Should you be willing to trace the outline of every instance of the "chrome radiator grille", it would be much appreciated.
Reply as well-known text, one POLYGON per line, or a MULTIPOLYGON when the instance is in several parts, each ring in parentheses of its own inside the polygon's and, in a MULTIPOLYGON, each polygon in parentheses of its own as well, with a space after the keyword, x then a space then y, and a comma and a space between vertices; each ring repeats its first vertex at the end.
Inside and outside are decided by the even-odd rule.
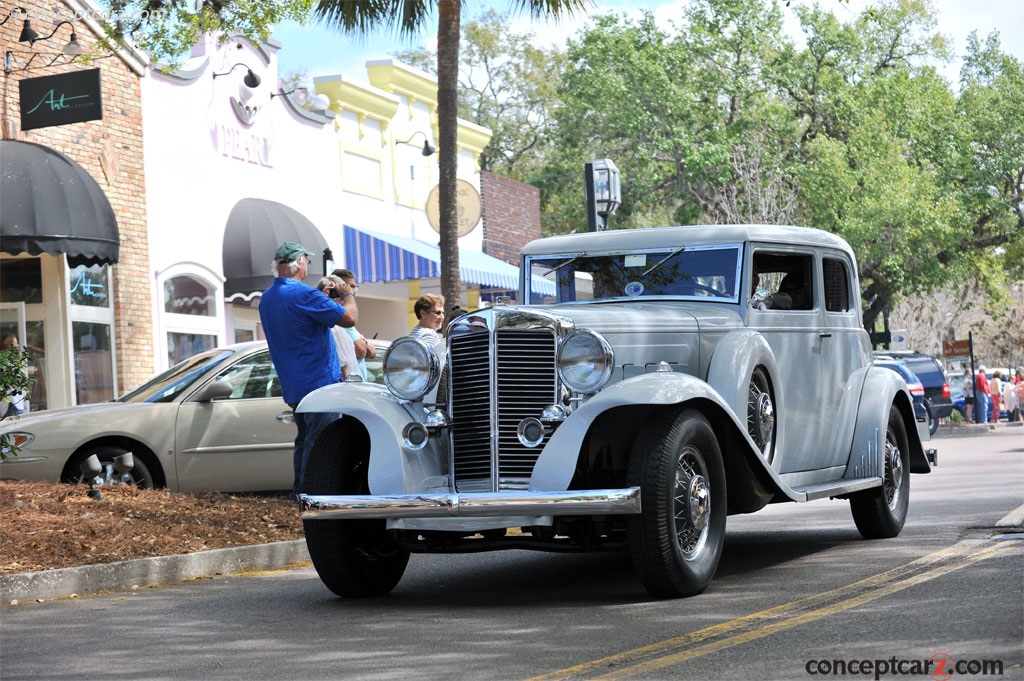
POLYGON ((525 418, 539 416, 542 409, 556 401, 555 336, 553 329, 499 329, 491 333, 485 332, 455 336, 450 339, 449 370, 450 389, 449 411, 452 422, 453 474, 457 491, 493 491, 526 489, 541 448, 527 448, 517 440, 517 426, 525 418))

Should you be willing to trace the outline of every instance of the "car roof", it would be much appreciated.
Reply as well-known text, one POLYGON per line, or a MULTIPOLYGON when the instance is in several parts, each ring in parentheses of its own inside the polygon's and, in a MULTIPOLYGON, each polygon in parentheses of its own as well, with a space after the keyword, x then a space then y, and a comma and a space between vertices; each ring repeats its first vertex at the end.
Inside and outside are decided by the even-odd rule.
POLYGON ((628 251, 679 246, 684 244, 688 246, 718 245, 734 243, 755 242, 826 247, 843 251, 856 261, 851 247, 839 236, 817 229, 784 225, 744 225, 713 225, 669 226, 637 229, 613 230, 554 236, 535 240, 527 244, 521 251, 524 256, 544 254, 616 250, 628 251))

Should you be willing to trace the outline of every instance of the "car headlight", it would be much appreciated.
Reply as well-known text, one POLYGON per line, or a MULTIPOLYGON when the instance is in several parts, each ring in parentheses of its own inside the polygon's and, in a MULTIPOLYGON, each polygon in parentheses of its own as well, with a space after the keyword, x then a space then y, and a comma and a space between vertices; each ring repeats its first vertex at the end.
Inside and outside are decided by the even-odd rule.
POLYGON ((580 330, 572 333, 564 339, 558 351, 557 366, 560 377, 572 390, 585 394, 594 393, 606 384, 611 376, 615 358, 610 344, 600 334, 587 330, 580 330))
POLYGON ((392 342, 385 355, 382 368, 385 384, 392 393, 401 399, 418 400, 435 386, 440 374, 440 362, 434 351, 419 340, 412 337, 404 337, 392 342))

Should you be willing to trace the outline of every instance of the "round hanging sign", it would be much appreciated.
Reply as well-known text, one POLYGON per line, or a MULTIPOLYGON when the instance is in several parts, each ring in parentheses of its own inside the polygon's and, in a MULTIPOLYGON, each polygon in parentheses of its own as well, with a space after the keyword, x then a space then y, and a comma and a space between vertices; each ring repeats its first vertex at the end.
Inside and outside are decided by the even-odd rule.
MULTIPOLYGON (((456 187, 457 234, 460 238, 472 232, 479 222, 482 214, 482 207, 480 194, 472 184, 462 179, 457 179, 456 187)), ((435 186, 429 194, 426 203, 425 209, 429 224, 436 232, 440 233, 439 204, 439 186, 435 186)))

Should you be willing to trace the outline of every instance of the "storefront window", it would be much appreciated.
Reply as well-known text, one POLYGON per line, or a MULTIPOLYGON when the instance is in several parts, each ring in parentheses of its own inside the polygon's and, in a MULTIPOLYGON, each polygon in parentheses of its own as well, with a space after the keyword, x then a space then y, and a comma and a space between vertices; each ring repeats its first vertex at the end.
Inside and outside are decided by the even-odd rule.
POLYGON ((76 404, 88 404, 109 401, 114 398, 111 328, 109 324, 93 322, 72 321, 72 332, 74 351, 76 404))
POLYGON ((111 306, 110 293, 109 265, 99 265, 87 266, 81 265, 70 269, 70 291, 72 304, 81 306, 109 308, 111 306))
POLYGON ((42 266, 39 258, 19 258, 0 260, 0 301, 5 303, 20 302, 27 304, 43 304, 42 266))
POLYGON ((195 278, 187 276, 178 276, 168 280, 164 284, 164 312, 176 314, 206 316, 217 316, 214 308, 215 300, 215 292, 203 282, 195 278))
POLYGON ((217 343, 217 337, 213 335, 172 332, 168 332, 167 337, 168 354, 169 366, 173 366, 179 362, 201 352, 215 348, 217 343))

